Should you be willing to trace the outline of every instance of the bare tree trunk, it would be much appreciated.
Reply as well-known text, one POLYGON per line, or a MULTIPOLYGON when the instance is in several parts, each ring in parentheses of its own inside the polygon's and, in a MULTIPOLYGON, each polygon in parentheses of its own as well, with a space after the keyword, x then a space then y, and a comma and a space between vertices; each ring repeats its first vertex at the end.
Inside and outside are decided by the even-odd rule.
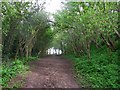
POLYGON ((103 34, 101 34, 102 40, 103 38, 104 43, 106 43, 107 47, 111 49, 112 51, 113 49, 113 48, 109 42, 104 38, 103 34))
POLYGON ((102 35, 104 34, 101 34, 102 40, 103 38, 104 43, 106 43, 107 47, 113 51, 115 51, 115 46, 110 38, 108 36, 108 40, 106 40, 104 36, 102 35))
POLYGON ((112 40, 109 38, 108 37, 108 41, 110 44, 112 51, 113 51, 117 50, 115 49, 115 45, 114 45, 112 40))
POLYGON ((90 42, 87 42, 87 51, 88 59, 90 62, 90 42))
POLYGON ((16 56, 15 54, 15 59, 16 59, 19 52, 19 47, 17 47, 16 56))
POLYGON ((99 47, 100 49, 100 45, 97 43, 96 39, 93 39, 93 41, 98 49, 99 47))
POLYGON ((116 29, 115 32, 120 39, 120 34, 116 29))
POLYGON ((28 50, 28 44, 25 49, 26 51, 26 58, 28 61, 28 53, 29 55, 28 50))

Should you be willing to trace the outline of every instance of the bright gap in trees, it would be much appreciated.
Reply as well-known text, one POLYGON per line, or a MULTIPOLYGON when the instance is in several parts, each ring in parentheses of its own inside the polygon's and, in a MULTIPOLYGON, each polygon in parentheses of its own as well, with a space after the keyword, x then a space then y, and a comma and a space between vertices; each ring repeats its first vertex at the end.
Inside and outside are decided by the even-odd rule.
POLYGON ((62 50, 61 50, 58 48, 51 47, 53 48, 49 48, 47 51, 47 54, 50 55, 61 55, 62 54, 62 50))

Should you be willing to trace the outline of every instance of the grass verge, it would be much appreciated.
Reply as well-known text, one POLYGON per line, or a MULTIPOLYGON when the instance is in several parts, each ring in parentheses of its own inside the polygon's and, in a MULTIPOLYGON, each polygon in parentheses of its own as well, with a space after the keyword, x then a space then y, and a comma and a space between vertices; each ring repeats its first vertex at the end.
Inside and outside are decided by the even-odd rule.
POLYGON ((91 60, 88 62, 87 56, 76 57, 72 55, 67 55, 64 57, 71 59, 74 64, 74 69, 76 73, 77 78, 79 82, 79 83, 83 85, 83 87, 87 87, 89 86, 93 88, 120 88, 120 84, 119 71, 120 66, 119 68, 120 61, 118 60, 118 56, 117 52, 108 53, 108 50, 104 47, 100 49, 95 49, 94 47, 91 51, 91 60))
POLYGON ((11 63, 3 63, 2 65, 2 69, 1 74, 2 72, 2 78, 0 78, 0 86, 1 84, 3 88, 9 88, 9 85, 8 84, 12 78, 16 77, 18 74, 23 73, 24 74, 28 69, 29 71, 29 67, 28 63, 34 60, 37 60, 37 57, 30 57, 27 59, 25 58, 17 59, 13 61, 13 60, 9 62, 11 63))

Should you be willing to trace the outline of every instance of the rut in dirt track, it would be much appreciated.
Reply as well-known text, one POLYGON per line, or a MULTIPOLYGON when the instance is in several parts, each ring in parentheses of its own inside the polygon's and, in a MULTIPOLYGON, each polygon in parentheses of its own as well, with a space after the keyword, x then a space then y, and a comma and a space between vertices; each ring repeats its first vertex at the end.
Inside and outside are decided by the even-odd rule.
POLYGON ((72 67, 70 61, 65 59, 60 56, 47 56, 49 57, 45 57, 37 61, 31 62, 30 67, 30 72, 27 74, 25 82, 24 88, 79 88, 78 84, 76 83, 74 77, 73 79, 73 74, 72 67))

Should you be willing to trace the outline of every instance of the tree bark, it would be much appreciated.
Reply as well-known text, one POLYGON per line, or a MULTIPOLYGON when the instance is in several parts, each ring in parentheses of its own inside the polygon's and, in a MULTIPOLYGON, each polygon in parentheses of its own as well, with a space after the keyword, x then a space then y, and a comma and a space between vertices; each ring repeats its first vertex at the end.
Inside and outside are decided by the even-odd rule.
POLYGON ((116 29, 115 32, 120 39, 120 34, 116 29))

